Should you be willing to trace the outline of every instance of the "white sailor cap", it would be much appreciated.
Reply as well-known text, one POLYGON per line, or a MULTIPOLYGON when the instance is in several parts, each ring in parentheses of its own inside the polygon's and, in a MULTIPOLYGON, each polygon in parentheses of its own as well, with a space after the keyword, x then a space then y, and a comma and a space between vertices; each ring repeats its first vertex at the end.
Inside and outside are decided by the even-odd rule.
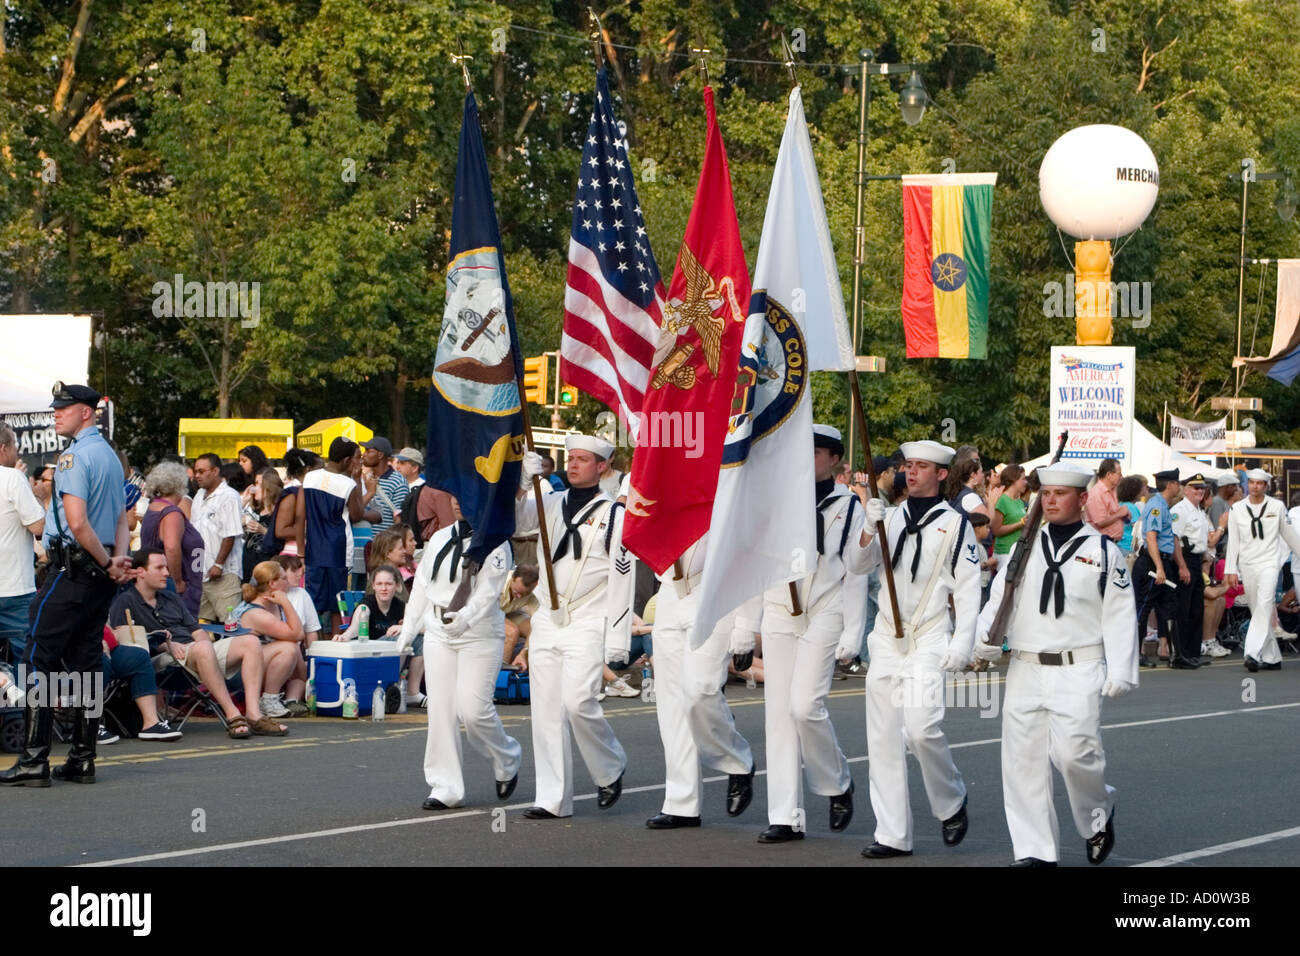
POLYGON ((566 452, 581 450, 589 451, 598 458, 608 460, 612 455, 615 449, 613 444, 599 437, 579 434, 569 434, 565 440, 565 446, 566 452))
POLYGON ((1246 476, 1248 480, 1266 481, 1265 482, 1271 481, 1272 477, 1269 473, 1259 468, 1255 468, 1246 472, 1246 476))
POLYGON ((1054 464, 1039 467, 1036 473, 1042 486, 1057 486, 1086 488, 1095 474, 1092 469, 1080 463, 1072 461, 1060 461, 1054 464))
POLYGON ((814 448, 826 448, 833 453, 843 456, 844 448, 842 434, 837 428, 829 425, 813 424, 814 448))
POLYGON ((950 465, 955 455, 955 449, 932 440, 920 440, 901 443, 900 448, 905 460, 918 460, 929 461, 945 467, 950 465))

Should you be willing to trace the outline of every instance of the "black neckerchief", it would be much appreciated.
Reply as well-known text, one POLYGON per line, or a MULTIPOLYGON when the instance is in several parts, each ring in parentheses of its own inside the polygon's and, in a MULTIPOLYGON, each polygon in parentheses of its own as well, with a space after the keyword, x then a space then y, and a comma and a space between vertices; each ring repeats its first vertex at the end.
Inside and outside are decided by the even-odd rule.
POLYGON ((911 580, 915 581, 918 569, 922 546, 921 533, 923 529, 934 521, 942 512, 937 506, 942 500, 942 496, 909 497, 902 509, 905 526, 904 534, 900 535, 896 543, 891 560, 892 567, 897 568, 907 538, 913 534, 917 535, 916 546, 910 568, 911 580))
POLYGON ((467 521, 461 520, 454 525, 450 536, 436 556, 434 562, 431 576, 431 580, 437 579, 439 569, 444 559, 450 554, 451 560, 449 571, 449 582, 455 582, 458 570, 461 565, 462 555, 465 545, 471 538, 472 532, 467 521))
POLYGON ((1245 508, 1250 518, 1251 526, 1251 537, 1261 539, 1265 538, 1262 522, 1262 517, 1266 514, 1267 508, 1267 499, 1261 506, 1260 514, 1256 515, 1251 509, 1248 500, 1245 504, 1245 508))
POLYGON ((1054 617, 1059 618, 1063 612, 1065 599, 1064 580, 1060 567, 1071 558, 1087 539, 1087 536, 1077 538, 1070 543, 1056 556, 1057 549, 1076 534, 1082 527, 1082 522, 1077 522, 1067 525, 1058 525, 1050 524, 1041 534, 1042 549, 1047 568, 1043 578, 1040 593, 1040 614, 1046 614, 1049 600, 1054 601, 1054 617))
POLYGON ((562 513, 565 529, 552 556, 552 561, 558 561, 568 554, 572 541, 572 555, 575 560, 581 559, 582 543, 578 529, 581 525, 581 520, 574 520, 581 516, 585 508, 600 492, 600 488, 597 484, 586 488, 570 488, 563 503, 562 513))
POLYGON ((815 482, 816 518, 816 538, 817 550, 819 554, 824 554, 824 523, 823 512, 834 500, 830 497, 835 485, 834 478, 815 482))

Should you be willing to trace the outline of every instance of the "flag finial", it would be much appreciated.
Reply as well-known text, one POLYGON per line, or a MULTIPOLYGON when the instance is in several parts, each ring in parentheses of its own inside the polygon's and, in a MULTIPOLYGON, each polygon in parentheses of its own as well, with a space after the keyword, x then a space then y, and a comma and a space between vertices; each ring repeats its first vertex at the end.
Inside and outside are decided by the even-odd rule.
POLYGON ((461 69, 466 92, 472 91, 472 86, 466 63, 465 61, 473 59, 472 55, 468 55, 464 53, 463 41, 459 38, 457 42, 458 48, 458 54, 451 54, 451 58, 453 62, 459 64, 461 69))

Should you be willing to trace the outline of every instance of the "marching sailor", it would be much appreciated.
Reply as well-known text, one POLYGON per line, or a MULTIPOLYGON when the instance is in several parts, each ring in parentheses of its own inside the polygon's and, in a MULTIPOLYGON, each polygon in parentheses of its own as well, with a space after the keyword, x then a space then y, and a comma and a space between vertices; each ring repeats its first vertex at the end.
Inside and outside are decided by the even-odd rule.
MULTIPOLYGON (((1279 538, 1296 554, 1300 556, 1300 532, 1290 523, 1284 503, 1267 495, 1271 480, 1269 472, 1256 468, 1247 472, 1248 496, 1236 502, 1229 511, 1228 540, 1225 564, 1225 580, 1230 589, 1236 587, 1239 579, 1251 612, 1244 650, 1244 665, 1250 672, 1281 669, 1281 656, 1277 641, 1271 630, 1280 565, 1279 558, 1279 538)), ((1300 566, 1300 561, 1293 561, 1293 567, 1300 566)))
POLYGON ((1177 588, 1179 626, 1176 630, 1180 644, 1175 667, 1189 669, 1200 664, 1204 615, 1204 564, 1213 551, 1213 544, 1217 539, 1217 533, 1212 533, 1207 512, 1200 506, 1207 492, 1205 476, 1197 472, 1183 483, 1183 498, 1171 508, 1171 520, 1176 540, 1175 547, 1181 547, 1189 573, 1189 581, 1177 588))
MULTIPOLYGON (((954 762, 940 724, 944 716, 945 671, 962 671, 970 662, 980 598, 980 554, 974 533, 967 518, 945 501, 940 493, 955 449, 927 440, 902 443, 908 495, 904 504, 887 512, 887 535, 892 554, 883 558, 892 564, 904 637, 898 640, 890 602, 881 598, 875 625, 868 638, 870 662, 866 680, 866 714, 871 805, 877 821, 874 842, 861 851, 864 857, 875 859, 912 855, 913 822, 909 800, 906 759, 907 748, 918 758, 932 814, 940 821, 944 845, 959 845, 968 828, 966 785, 954 762), (950 594, 956 611, 955 631, 949 612, 950 594)), ((886 519, 885 503, 864 496, 865 526, 861 536, 862 552, 850 560, 851 570, 867 572, 880 565, 883 556, 875 534, 878 522, 886 519)))
POLYGON ((659 576, 660 585, 655 612, 654 657, 656 676, 656 712, 665 754, 666 774, 665 796, 661 812, 647 821, 647 828, 659 830, 699 826, 701 821, 702 765, 730 774, 725 808, 729 816, 739 816, 749 804, 753 795, 754 762, 750 746, 737 729, 722 689, 727 681, 728 663, 732 658, 733 615, 720 621, 707 641, 696 650, 689 645, 699 601, 708 539, 707 533, 685 551, 676 564, 682 570, 680 579, 674 566, 659 576))
MULTIPOLYGON (((569 728, 598 790, 598 807, 611 808, 621 794, 627 755, 605 718, 596 696, 601 689, 604 663, 626 663, 630 651, 633 560, 622 544, 623 507, 600 489, 599 480, 607 473, 614 446, 601 438, 572 434, 566 437, 566 470, 570 488, 544 493, 543 498, 559 608, 549 608, 548 567, 540 560, 538 593, 544 606, 532 619, 529 653, 532 728, 537 780, 536 804, 523 813, 529 819, 551 819, 573 815, 572 745, 569 728)), ((538 529, 538 514, 531 488, 532 476, 541 474, 543 461, 535 451, 524 454, 520 491, 516 503, 516 533, 538 529)))
POLYGON ((801 762, 812 792, 830 798, 829 824, 832 831, 845 830, 853 816, 853 781, 826 708, 836 658, 854 657, 860 648, 867 592, 866 576, 850 572, 845 562, 860 549, 862 513, 853 494, 832 477, 845 450, 839 431, 829 425, 813 425, 818 554, 811 572, 794 586, 799 604, 797 615, 790 584, 781 584, 748 601, 737 613, 732 645, 742 650, 755 632, 762 633, 765 674, 765 727, 767 754, 769 826, 758 836, 759 843, 781 843, 804 838, 805 822, 802 805, 801 762))
MULTIPOLYGON (((1005 637, 1011 651, 1003 713, 1001 760, 1006 815, 1017 867, 1057 866, 1060 833, 1053 804, 1051 767, 1055 764, 1064 779, 1077 832, 1084 838, 1088 863, 1101 864, 1114 845, 1114 788, 1105 784, 1105 758, 1099 734, 1101 697, 1120 697, 1138 684, 1137 648, 1133 633, 1134 597, 1124 556, 1113 542, 1082 519, 1091 470, 1073 461, 1040 467, 1042 512, 1047 523, 1034 542, 1022 540, 1015 547, 1031 547, 1023 580, 1024 593, 1017 593, 1005 637)), ((993 584, 990 599, 979 616, 976 652, 983 659, 999 660, 1002 647, 983 643, 1003 598, 1006 575, 999 573, 993 584)))
POLYGON ((404 652, 421 632, 424 636, 425 679, 427 683, 428 729, 424 765, 425 778, 432 791, 422 806, 427 811, 461 806, 465 798, 460 722, 472 747, 493 762, 497 797, 505 801, 515 790, 521 759, 521 744, 506 734, 493 700, 504 644, 504 615, 497 600, 508 576, 512 558, 508 540, 492 551, 480 568, 462 554, 473 534, 453 497, 451 510, 456 522, 438 530, 426 544, 414 578, 398 644, 399 654, 404 652))

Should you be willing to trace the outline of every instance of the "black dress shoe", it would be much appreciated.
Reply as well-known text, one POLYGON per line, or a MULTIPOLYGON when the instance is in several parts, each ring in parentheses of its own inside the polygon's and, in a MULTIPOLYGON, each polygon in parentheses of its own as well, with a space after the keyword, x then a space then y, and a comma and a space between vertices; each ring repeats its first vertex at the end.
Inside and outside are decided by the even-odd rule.
POLYGON ((958 845, 964 838, 968 829, 967 800, 965 797, 962 804, 957 813, 942 822, 941 828, 943 843, 950 847, 958 845))
POLYGON ((658 830, 665 830, 683 828, 695 828, 701 826, 701 816, 683 816, 668 814, 662 812, 646 821, 647 829, 658 830))
POLYGON ((1016 859, 1012 864, 1008 864, 1010 868, 1029 868, 1056 867, 1059 865, 1054 861, 1045 861, 1037 858, 1029 857, 1016 859))
POLYGON ((1246 665, 1246 670, 1250 671, 1252 674, 1259 669, 1259 661, 1247 654, 1245 660, 1241 662, 1246 665))
POLYGON ((518 780, 518 773, 508 781, 495 781, 496 793, 499 800, 506 800, 512 795, 516 787, 518 780))
POLYGON ((623 774, 621 774, 614 782, 607 786, 598 787, 598 797, 597 804, 600 809, 607 809, 613 806, 618 800, 622 792, 622 788, 623 774))
POLYGON ((1281 662, 1276 662, 1272 663, 1259 663, 1259 669, 1271 671, 1276 670, 1280 670, 1282 666, 1281 662))
POLYGON ((1149 657, 1142 655, 1139 659, 1139 668, 1153 668, 1157 666, 1149 657))
POLYGON ((429 811, 445 810, 450 808, 446 804, 432 797, 427 797, 422 804, 422 809, 429 811))
POLYGON ((1111 852, 1115 842, 1114 819, 1114 808, 1111 813, 1104 830, 1085 841, 1088 862, 1095 865, 1103 862, 1111 852))
POLYGON ((877 841, 868 846, 861 851, 861 855, 866 858, 873 859, 879 859, 909 856, 913 855, 912 851, 908 850, 902 850, 885 845, 877 841))
POLYGON ((778 825, 772 824, 759 834, 757 842, 763 844, 776 844, 804 840, 804 831, 796 830, 790 825, 778 825))
POLYGON ((557 815, 537 806, 532 806, 523 811, 523 816, 528 819, 540 820, 559 819, 557 815))
POLYGON ((743 813, 750 803, 753 796, 753 782, 756 770, 752 767, 747 774, 729 774, 726 802, 726 811, 729 816, 736 817, 743 813))
POLYGON ((1171 664, 1172 668, 1177 669, 1196 669, 1200 666, 1199 662, 1186 658, 1175 658, 1171 664))
POLYGON ((853 800, 854 786, 851 780, 848 790, 841 794, 830 798, 829 815, 830 829, 834 832, 843 831, 849 824, 853 816, 853 800))

